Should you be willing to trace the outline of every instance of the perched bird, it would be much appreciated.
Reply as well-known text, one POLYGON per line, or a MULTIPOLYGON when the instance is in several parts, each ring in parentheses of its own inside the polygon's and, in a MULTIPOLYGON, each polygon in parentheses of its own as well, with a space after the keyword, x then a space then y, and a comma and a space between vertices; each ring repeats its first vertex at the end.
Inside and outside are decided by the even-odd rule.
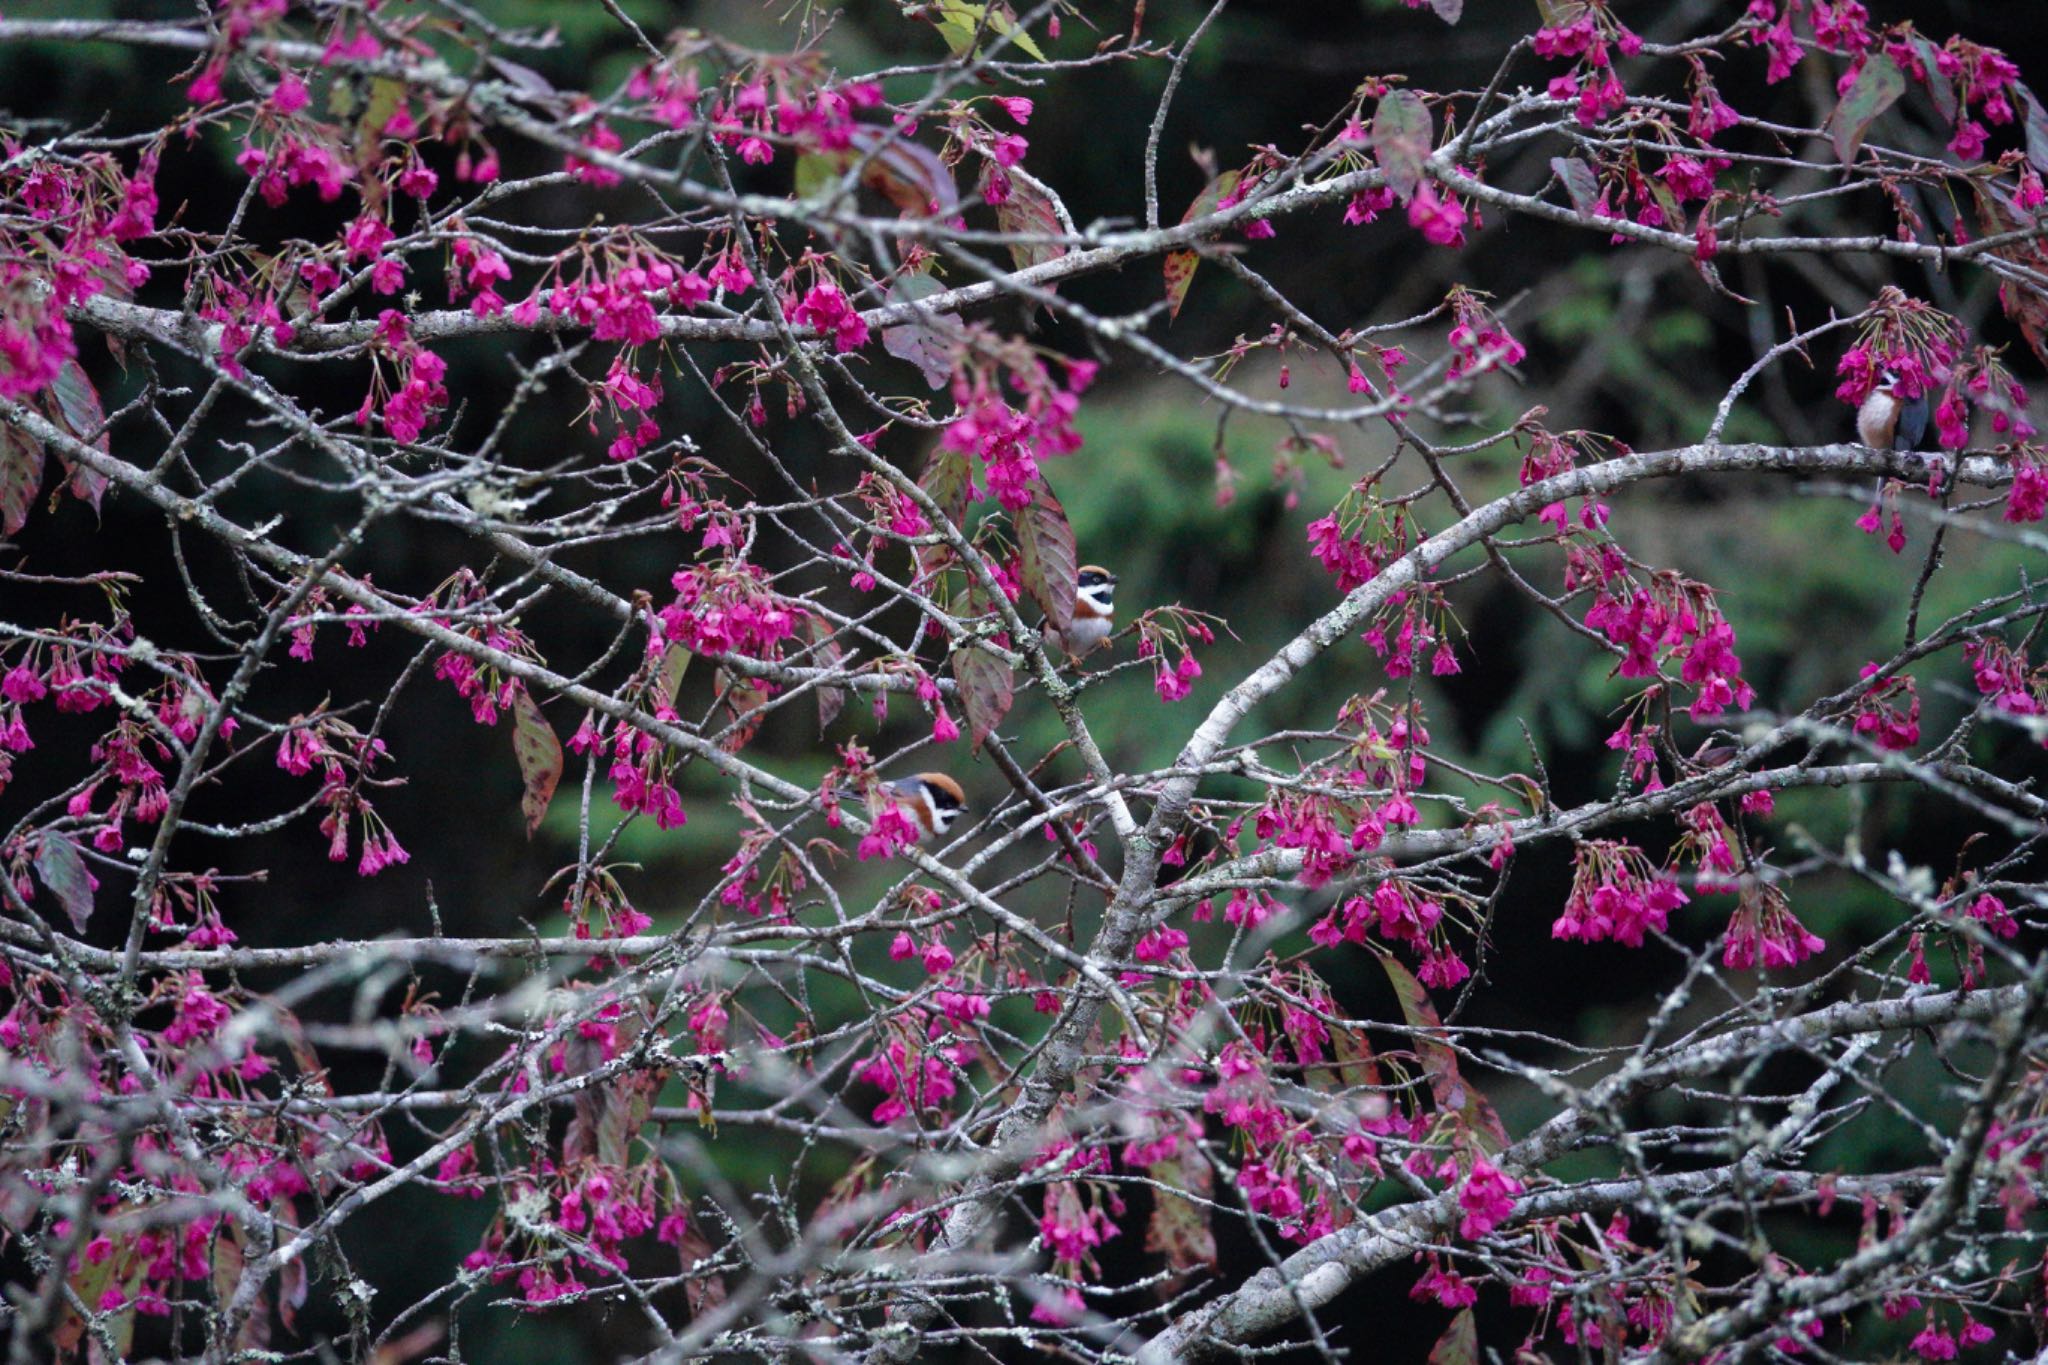
POLYGON ((1061 630, 1046 619, 1041 619, 1040 629, 1049 644, 1063 651, 1070 662, 1075 662, 1106 642, 1113 630, 1113 600, 1117 576, 1099 565, 1084 565, 1079 570, 1074 608, 1068 628, 1061 630))
POLYGON ((942 772, 931 771, 880 783, 880 792, 886 801, 908 814, 917 827, 919 843, 944 834, 965 811, 967 803, 962 789, 955 779, 942 772))
POLYGON ((1857 412, 1857 432, 1863 444, 1877 450, 1917 450, 1926 432, 1929 418, 1929 403, 1925 393, 1909 398, 1900 391, 1901 379, 1893 370, 1886 369, 1857 412))

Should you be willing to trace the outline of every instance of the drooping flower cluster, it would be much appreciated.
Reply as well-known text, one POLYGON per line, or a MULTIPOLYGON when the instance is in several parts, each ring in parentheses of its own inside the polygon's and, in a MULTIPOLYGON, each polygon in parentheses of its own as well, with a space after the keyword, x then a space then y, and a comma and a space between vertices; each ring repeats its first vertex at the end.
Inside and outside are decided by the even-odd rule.
POLYGON ((77 345, 66 312, 107 290, 126 297, 149 279, 149 267, 129 256, 125 245, 155 232, 157 149, 146 150, 130 178, 110 155, 96 153, 76 159, 25 155, 10 140, 4 168, 0 168, 0 201, 22 205, 26 212, 0 218, 0 398, 21 399, 48 389, 76 361, 77 345))
POLYGON ((869 327, 845 292, 832 279, 820 277, 798 300, 784 299, 784 314, 792 321, 832 336, 835 351, 843 354, 865 345, 869 338, 869 327))
POLYGON ((1191 693, 1194 681, 1201 676, 1202 668, 1192 652, 1196 643, 1206 645, 1214 642, 1214 632, 1204 619, 1205 614, 1178 607, 1163 607, 1148 611, 1136 622, 1139 635, 1138 658, 1151 660, 1154 668, 1154 688, 1161 700, 1171 702, 1183 700, 1191 693), (1169 653, 1178 653, 1178 660, 1169 665, 1169 653))
POLYGON ((637 68, 627 84, 627 97, 641 102, 638 113, 673 130, 705 126, 719 143, 733 149, 750 166, 773 162, 779 144, 801 151, 842 151, 852 143, 858 114, 882 103, 881 85, 871 81, 832 83, 824 53, 760 54, 721 83, 706 109, 697 58, 709 55, 722 60, 725 54, 698 34, 681 34, 663 59, 637 68))
POLYGON ((987 492, 1013 513, 1030 505, 1039 477, 1039 459, 1071 454, 1080 448, 1083 438, 1073 425, 1081 394, 1091 385, 1096 369, 1094 362, 1066 361, 1064 381, 1055 377, 1050 367, 1034 355, 1005 346, 993 355, 983 348, 969 348, 955 372, 950 390, 958 412, 940 439, 944 449, 980 459, 987 492), (1005 392, 1006 386, 1023 400, 1021 406, 1013 406, 1005 392))
POLYGON ((1746 970, 1758 966, 1767 971, 1788 968, 1825 949, 1825 940, 1810 931, 1793 916, 1787 896, 1778 885, 1755 877, 1744 879, 1738 906, 1728 925, 1722 958, 1724 967, 1746 970))
POLYGON ((1111 1184, 1085 1178, 1092 1172, 1108 1172, 1109 1154, 1104 1148, 1081 1148, 1063 1140, 1033 1158, 1026 1169, 1052 1174, 1045 1186, 1039 1223, 1040 1239, 1052 1258, 1051 1274, 1065 1281, 1052 1296, 1037 1303, 1030 1312, 1031 1320, 1058 1327, 1077 1320, 1086 1307, 1077 1283, 1101 1278, 1094 1250, 1121 1233, 1116 1218, 1126 1212, 1124 1202, 1111 1184))
POLYGON ((947 1018, 915 1007, 899 1019, 890 1021, 884 1042, 854 1068, 855 1078, 879 1089, 883 1097, 870 1114, 873 1122, 882 1126, 908 1119, 916 1126, 930 1118, 942 1122, 948 1117, 948 1103, 959 1089, 956 1074, 974 1062, 979 1052, 973 1040, 943 1041, 953 1036, 947 1018))
POLYGON ((806 617, 805 609, 776 594, 758 566, 735 561, 688 566, 671 575, 676 599, 655 614, 659 629, 650 636, 649 653, 659 653, 673 642, 707 657, 730 655, 767 660, 779 659, 783 644, 795 634, 806 617))
POLYGON ((366 428, 378 417, 393 440, 406 443, 417 441, 424 431, 435 424, 450 399, 445 385, 446 361, 413 338, 405 315, 389 308, 378 315, 372 355, 376 361, 371 386, 357 412, 357 424, 366 428), (396 384, 386 379, 387 362, 395 370, 396 384))
MULTIPOLYGON (((463 1259, 464 1270, 487 1274, 494 1283, 516 1278, 525 1307, 534 1308, 587 1290, 586 1275, 600 1282, 626 1273, 625 1242, 652 1232, 660 1242, 679 1246, 689 1226, 672 1171, 665 1163, 649 1158, 626 1167, 593 1154, 558 1164, 544 1156, 536 1159, 532 1171, 507 1185, 503 1201, 529 1215, 513 1219, 501 1214, 487 1229, 481 1245, 463 1259)), ((474 1153, 465 1147, 442 1166, 441 1178, 450 1184, 462 1181, 474 1168, 474 1153)), ((572 1133, 569 1148, 589 1147, 572 1133)), ((613 1088, 626 1088, 633 1083, 630 1077, 613 1088)), ((605 1106, 625 1102, 606 1097, 605 1106)))
MULTIPOLYGON (((1854 731, 1884 751, 1904 751, 1918 743, 1920 736, 1920 704, 1914 679, 1902 673, 1884 677, 1863 690, 1856 701, 1852 726, 1854 731)), ((1864 679, 1877 678, 1881 670, 1877 663, 1868 663, 1860 671, 1864 679)))
POLYGON ((1568 553, 1567 588, 1591 584, 1595 591, 1584 620, 1623 652, 1615 671, 1623 678, 1657 678, 1672 664, 1695 695, 1688 713, 1696 723, 1721 716, 1731 708, 1747 708, 1754 700, 1754 690, 1741 676, 1741 659, 1734 653, 1735 628, 1718 609, 1712 588, 1668 569, 1653 573, 1647 586, 1636 583, 1621 553, 1609 542, 1588 551, 1574 545, 1568 553))
POLYGON ((1571 70, 1550 80, 1546 91, 1552 99, 1576 100, 1575 117, 1582 126, 1591 127, 1621 108, 1628 96, 1613 71, 1613 55, 1633 56, 1641 52, 1642 39, 1615 18, 1604 0, 1558 12, 1565 21, 1537 30, 1532 45, 1539 58, 1572 61, 1571 70))
POLYGON ((1323 568, 1335 578, 1338 591, 1346 594, 1374 578, 1384 566, 1408 551, 1414 537, 1406 503, 1391 504, 1373 495, 1370 485, 1355 486, 1331 512, 1307 525, 1307 533, 1311 551, 1323 568))
POLYGON ((1563 913, 1552 925, 1552 937, 1591 943, 1610 940, 1629 947, 1641 947, 1648 933, 1667 931, 1670 913, 1690 900, 1671 877, 1655 867, 1641 849, 1623 840, 1589 840, 1579 845, 1574 864, 1574 878, 1563 913))
POLYGON ((2048 712, 2048 665, 2031 667, 2024 651, 2014 647, 2000 637, 1992 636, 1964 644, 1964 658, 1969 663, 1976 688, 1997 712, 2014 716, 2037 716, 2048 712))

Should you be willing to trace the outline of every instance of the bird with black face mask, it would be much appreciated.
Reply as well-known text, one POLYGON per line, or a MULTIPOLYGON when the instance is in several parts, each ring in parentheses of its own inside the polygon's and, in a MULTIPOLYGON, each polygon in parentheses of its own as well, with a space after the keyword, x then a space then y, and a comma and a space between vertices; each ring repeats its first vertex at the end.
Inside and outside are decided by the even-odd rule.
POLYGON ((916 844, 943 836, 968 807, 963 790, 956 780, 942 772, 931 771, 882 782, 878 787, 879 800, 905 813, 917 830, 916 844))
POLYGON ((1929 420, 1929 402, 1925 392, 1909 397, 1903 393, 1901 376, 1888 368, 1882 370, 1877 384, 1859 407, 1856 418, 1858 435, 1863 444, 1877 450, 1918 450, 1925 435, 1929 420))
POLYGON ((1069 624, 1063 630, 1043 617, 1038 626, 1048 645, 1063 652, 1070 664, 1078 663, 1081 658, 1106 643, 1114 629, 1113 600, 1118 577, 1100 565, 1083 565, 1078 572, 1075 604, 1069 624))

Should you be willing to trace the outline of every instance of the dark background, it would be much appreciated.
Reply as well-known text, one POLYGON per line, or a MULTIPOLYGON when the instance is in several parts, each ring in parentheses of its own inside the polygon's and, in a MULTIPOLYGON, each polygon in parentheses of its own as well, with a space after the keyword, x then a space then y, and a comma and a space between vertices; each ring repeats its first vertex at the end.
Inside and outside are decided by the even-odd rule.
MULTIPOLYGON (((1543 403, 1553 429, 1584 426, 1645 450, 1698 438, 1724 388, 1786 324, 1859 309, 1888 281, 1953 310, 1989 340, 2015 342, 1981 273, 1944 276, 1854 256, 1731 266, 1729 286, 1759 301, 1749 310, 1706 288, 1687 262, 1547 225, 1491 218, 1462 253, 1429 248, 1395 218, 1354 230, 1328 214, 1290 219, 1244 258, 1334 329, 1423 311, 1455 280, 1492 293, 1530 353, 1515 375, 1490 377, 1466 401, 1477 435, 1543 403)), ((1077 527, 1083 554, 1118 571, 1123 610, 1176 601, 1224 616, 1236 633, 1206 652, 1194 697, 1163 713, 1141 669, 1091 691, 1086 714, 1117 768, 1161 766, 1220 690, 1336 598, 1306 551, 1304 528, 1388 448, 1379 430, 1338 432, 1345 460, 1275 467, 1281 427, 1236 417, 1220 435, 1239 490, 1227 508, 1214 497, 1218 412, 1120 354, 1083 407, 1086 449, 1048 470, 1077 527)), ((448 934, 561 933, 559 905, 541 886, 573 854, 575 765, 539 838, 521 837, 518 776, 505 730, 472 725, 462 701, 419 675, 386 735, 409 785, 379 803, 414 860, 371 881, 327 860, 310 822, 264 842, 194 846, 188 858, 270 878, 224 896, 228 924, 251 946, 429 931, 429 898, 448 934)), ((1801 494, 1783 481, 1729 479, 1635 491, 1617 502, 1615 531, 1632 552, 1720 587, 1750 678, 1767 704, 1793 710, 1895 647, 1920 541, 1896 560, 1853 529, 1859 502, 1801 494)), ((1343 108, 1362 76, 1404 71, 1420 90, 1478 89, 1535 7, 1474 0, 1456 29, 1396 5, 1320 1, 1245 5, 1224 16, 1191 63, 1161 144, 1161 215, 1175 220, 1204 184, 1191 145, 1235 166, 1261 142, 1288 149, 1343 108)), ((1533 741, 1564 805, 1613 790, 1606 712, 1625 695, 1598 658, 1490 577, 1457 589, 1464 673, 1421 683, 1439 746, 1494 772, 1527 767, 1533 741)), ((1466 1018, 1591 1042, 1629 1037, 1679 969, 1667 953, 1553 943, 1548 932, 1568 880, 1563 850, 1526 854, 1492 938, 1492 981, 1466 1018)), ((1153 61, 1079 71, 1036 89, 1027 167, 1059 188, 1078 223, 1140 215, 1143 136, 1167 69, 1153 61)), ((118 45, 16 45, 0 49, 0 115, 73 127, 105 114, 114 133, 161 127, 184 109, 180 55, 118 45)), ((75 502, 36 515, 18 543, 24 566, 50 573, 119 566, 145 575, 134 615, 166 647, 209 648, 183 595, 160 519, 116 495, 100 521, 75 502)), ((345 1239, 352 1272, 378 1288, 377 1318, 446 1279, 481 1231, 484 1206, 405 1195, 353 1218, 345 1239)), ((685 774, 686 829, 630 831, 622 849, 645 868, 629 889, 658 922, 695 902, 729 854, 738 823, 709 772, 685 774)), ((1797 823, 1822 844, 1850 833, 1945 871, 1970 824, 1952 808, 1882 788, 1861 799, 1788 796, 1774 830, 1797 823)), ((601 1359, 646 1345, 631 1317, 592 1310, 529 1318, 472 1305, 461 1320, 463 1351, 478 1362, 601 1359)), ((518 55, 562 88, 612 89, 635 56, 596 4, 484 3, 497 22, 557 28, 555 49, 518 55)), ((1851 414, 1832 397, 1836 345, 1774 374, 1738 407, 1730 438, 1809 443, 1847 438, 1851 414)), ((265 714, 281 719, 328 696, 381 698, 410 657, 409 642, 387 630, 364 652, 324 645, 314 666, 278 661, 259 689, 265 714)), ((158 182, 166 219, 215 229, 242 187, 231 138, 217 128, 167 150, 158 182)), ((2029 74, 2043 70, 2042 31, 2011 4, 1871 4, 1875 23, 1910 17, 1938 41, 1954 30, 2006 48, 2029 74)), ((1333 1312, 1392 1359, 1420 1359, 1448 1315, 1406 1300, 1407 1275, 1383 1274, 1333 1312)), ((1208 266, 1163 340, 1182 355, 1212 354, 1271 321, 1249 292, 1208 266)), ((883 3, 853 3, 824 40, 842 72, 941 55, 939 40, 883 3)), ((1343 696, 1380 685, 1378 671, 1358 647, 1336 651, 1242 730, 1325 723, 1343 696)), ((1800 123, 1839 65, 1816 57, 1777 89, 1762 86, 1762 53, 1740 48, 1714 74, 1736 108, 1800 123)), ((492 340, 446 346, 458 441, 488 429, 511 352, 534 359, 533 344, 492 340)), ((394 527, 349 566, 417 592, 474 555, 463 541, 394 527)), ((654 34, 687 24, 770 48, 790 41, 774 5, 629 3, 625 7, 654 34)), ((1818 879, 1795 902, 1835 955, 1889 925, 1897 910, 1851 885, 1818 879)), ((662 419, 755 489, 774 486, 689 379, 670 377, 662 419)), ((47 724, 0 803, 7 821, 78 771, 88 730, 47 724)), ((1959 546, 1929 598, 1933 620, 2011 579, 2020 551, 1986 541, 1959 546)), ((317 548, 349 509, 275 482, 226 505, 240 520, 287 512, 301 548, 317 548)), ((814 782, 832 757, 810 717, 791 711, 766 726, 750 756, 797 781, 814 782)), ((302 794, 263 753, 194 812, 205 820, 274 809, 302 794)), ((569 672, 607 645, 610 625, 549 607, 529 624, 551 661, 569 672)), ((522 422, 516 457, 538 466, 585 437, 571 397, 556 395, 522 422)), ((356 204, 320 205, 304 192, 249 221, 254 240, 333 234, 356 204)), ((752 1132, 700 1148, 741 1188, 789 1170, 791 1151, 752 1132)), ((1394 1005, 1369 957, 1346 950, 1320 961, 1348 1008, 1391 1019, 1394 1005)), ((1653 39, 1727 24, 1740 5, 1621 4, 1622 17, 1653 39)), ((617 584, 663 588, 680 546, 643 541, 581 567, 617 584)), ((1155 265, 1066 286, 1097 314, 1135 310, 1158 295, 1155 265)), ((626 191, 555 193, 527 210, 562 225, 635 212, 626 191)), ((1876 139, 1933 153, 1947 137, 1917 94, 1879 122, 1876 139)), ((927 725, 903 705, 882 730, 855 704, 829 734, 886 752, 927 725)), ((844 480, 808 428, 775 419, 774 440, 799 477, 844 480)), ((354 407, 365 375, 293 372, 294 389, 331 414, 354 407)), ((186 5, 10 5, 12 16, 183 17, 186 5)), ((1050 710, 1027 698, 1005 728, 1021 754, 1043 753, 1058 737, 1050 710)), ((1344 379, 1327 358, 1290 354, 1292 395, 1338 397, 1344 379)), ((1921 677, 1931 734, 1956 715, 1959 659, 1921 677)), ((997 319, 1068 355, 1092 349, 1066 324, 1002 310, 997 319)), ((1206 6, 1152 0, 1144 36, 1178 39, 1206 6)), ((113 406, 139 382, 90 340, 85 362, 113 406)), ((206 591, 234 600, 224 560, 189 537, 184 546, 206 591)), ((1695 944, 1719 934, 1729 905, 1703 898, 1674 927, 1695 944)), ((1845 228, 1887 230, 1885 204, 1873 193, 1834 202, 1845 228)), ((1487 169, 1494 181, 1523 189, 1541 180, 1550 146, 1487 169)), ((1870 1127, 1829 1155, 1846 1168, 1887 1159, 1884 1132, 1870 1127)), ((1786 1244, 1818 1259, 1849 1246, 1853 1223, 1844 1219, 1786 1244)), ((1482 1340, 1508 1348, 1526 1320, 1487 1297, 1482 1340)), ((136 421, 113 432, 115 453, 146 464, 161 438, 136 421)), ((307 1315, 312 1332, 341 1328, 332 1278, 319 1279, 307 1315)), ((1107 1257, 1112 1275, 1146 1269, 1135 1219, 1107 1257)), ((1505 1081, 1494 1092, 1514 1132, 1543 1110, 1505 1081)), ((1998 772, 2041 771, 2038 755, 1994 736, 1998 772)), ((339 1057, 338 1086, 374 1083, 381 1058, 339 1057)), ((508 176, 547 168, 553 159, 504 139, 508 176)), ((415 261, 411 278, 430 306, 442 305, 437 262, 415 261)), ((1259 356, 1237 373, 1251 391, 1274 393, 1275 364, 1259 356)), ((838 1169, 814 1157, 798 1200, 807 1207, 838 1169)), ((992 797, 1005 784, 986 762, 963 773, 970 789, 992 797)), ((909 369, 881 359, 875 382, 922 390, 909 369)), ((183 277, 166 264, 144 300, 170 302, 183 277)), ((1106 32, 1129 26, 1129 7, 1087 8, 1106 32)), ((1514 462, 1497 452, 1478 489, 1511 482, 1514 462)), ((1525 57, 1509 83, 1540 84, 1552 70, 1525 57)), ((1523 561, 1538 583, 1555 584, 1555 561, 1538 553, 1523 561)), ((1829 181, 1831 157, 1809 145, 1811 187, 1829 181)), ((2018 344, 2007 358, 2030 384, 2043 376, 2018 344)), ((1430 355, 1441 326, 1398 339, 1430 355)), ((1064 52, 1088 46, 1084 24, 1068 19, 1064 52)), ((755 173, 761 189, 787 188, 780 164, 755 173)), ((921 445, 900 438, 889 453, 914 467, 921 445)), ((1226 1228, 1226 1265, 1251 1250, 1226 1228)), ((229 468, 227 451, 200 449, 202 466, 229 468)), ((706 370, 741 352, 700 352, 706 370)), ((168 382, 196 377, 166 356, 168 382)), ((401 1157, 422 1138, 393 1130, 401 1157)), ((249 416, 227 406, 222 433, 249 416)), ((564 737, 579 717, 550 713, 564 737)))

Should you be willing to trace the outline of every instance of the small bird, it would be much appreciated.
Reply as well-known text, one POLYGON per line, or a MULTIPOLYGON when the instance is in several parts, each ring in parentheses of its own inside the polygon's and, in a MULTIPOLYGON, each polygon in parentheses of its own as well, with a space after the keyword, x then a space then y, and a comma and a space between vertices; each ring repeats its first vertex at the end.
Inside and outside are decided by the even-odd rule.
POLYGON ((879 789, 884 799, 908 813, 918 828, 918 843, 944 834, 967 809, 964 792, 956 780, 942 772, 930 771, 881 783, 879 789))
POLYGON ((1113 600, 1117 576, 1099 565, 1084 565, 1078 572, 1076 597, 1070 622, 1064 632, 1042 617, 1039 628, 1049 644, 1063 651, 1071 664, 1106 643, 1113 630, 1113 600))
POLYGON ((1929 402, 1925 393, 1909 398, 1900 392, 1901 379, 1893 370, 1883 369, 1879 381, 1857 411, 1857 432, 1863 444, 1877 450, 1917 450, 1929 425, 1929 402))

